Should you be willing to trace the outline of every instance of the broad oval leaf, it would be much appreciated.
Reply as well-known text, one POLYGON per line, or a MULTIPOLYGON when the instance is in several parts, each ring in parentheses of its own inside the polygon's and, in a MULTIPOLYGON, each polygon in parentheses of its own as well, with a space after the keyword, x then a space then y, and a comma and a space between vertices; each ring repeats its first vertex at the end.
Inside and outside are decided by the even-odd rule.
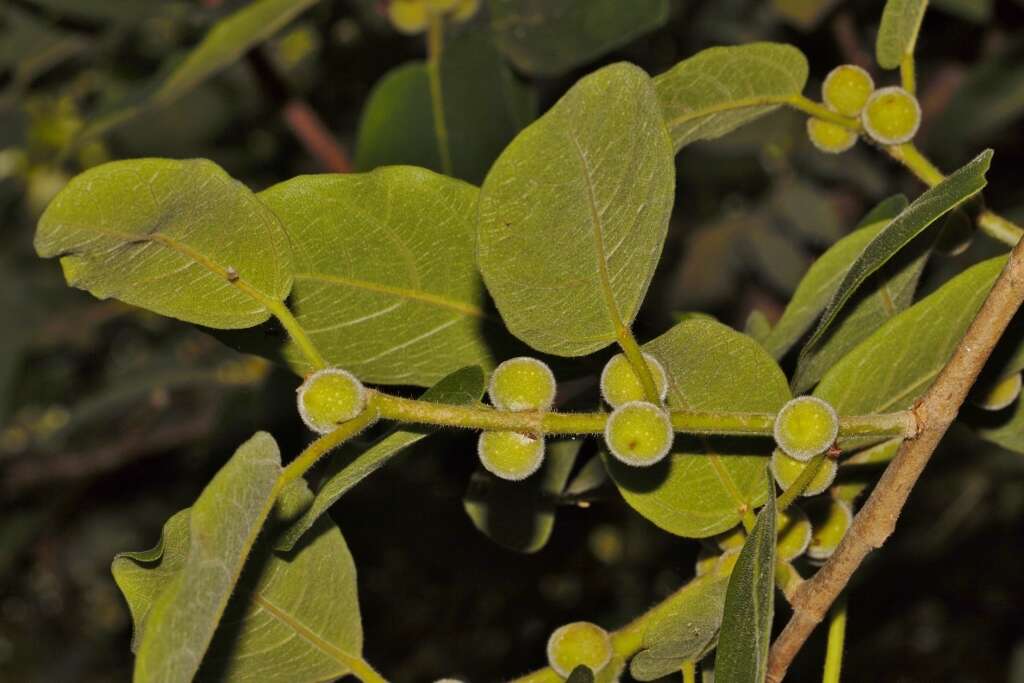
POLYGON ((380 78, 371 91, 360 118, 354 160, 355 168, 360 171, 368 171, 380 166, 402 164, 412 165, 441 171, 441 158, 434 126, 428 69, 426 63, 419 61, 397 66, 380 78))
POLYGON ((434 66, 419 62, 403 65, 385 75, 374 89, 363 114, 357 139, 356 166, 360 171, 384 165, 409 164, 422 166, 475 183, 481 182, 494 160, 506 145, 533 115, 534 93, 516 78, 497 52, 489 34, 479 31, 466 31, 447 41, 437 69, 440 86, 436 103, 430 87, 430 71, 434 66), (443 126, 438 128, 434 116, 440 111, 443 126))
POLYGON ((674 194, 674 167, 671 146, 661 120, 651 79, 636 66, 619 62, 581 79, 551 110, 517 136, 493 166, 481 190, 478 259, 485 282, 509 330, 536 350, 563 356, 581 356, 608 346, 635 318, 655 270, 665 237, 674 194))
MULTIPOLYGON (((293 553, 282 555, 271 552, 265 543, 256 548, 234 592, 202 664, 198 678, 238 681, 316 682, 345 675, 356 661, 361 661, 362 637, 354 562, 339 529, 327 519, 320 519, 305 543, 293 553)), ((113 567, 115 578, 130 606, 137 629, 158 594, 176 580, 193 541, 189 528, 190 508, 174 515, 165 525, 160 544, 152 550, 118 555, 113 567)), ((294 482, 283 497, 307 504, 310 495, 303 482, 294 482)))
POLYGON ((716 643, 722 621, 726 590, 729 580, 728 574, 713 571, 698 577, 677 592, 658 608, 658 614, 644 632, 643 649, 630 661, 630 675, 638 681, 652 681, 678 672, 685 661, 700 661, 716 643))
POLYGON ((816 328, 801 353, 805 355, 819 341, 844 305, 869 276, 875 272, 924 230, 946 213, 955 208, 980 191, 986 184, 985 175, 992 159, 992 150, 986 150, 938 184, 923 193, 889 223, 887 227, 868 243, 846 273, 831 299, 816 328))
POLYGON ((876 41, 876 60, 883 69, 898 69, 903 58, 913 53, 923 17, 928 5, 927 0, 886 0, 876 41))
MULTIPOLYGON (((365 174, 301 176, 267 189, 259 196, 281 219, 295 248, 295 282, 290 305, 300 323, 331 365, 341 366, 372 383, 431 385, 452 371, 469 365, 494 366, 482 327, 488 324, 499 325, 484 313, 484 290, 475 266, 474 239, 477 190, 468 184, 414 167, 389 167, 365 174)), ((300 374, 310 369, 307 361, 291 343, 285 349, 285 356, 300 374)))
POLYGON ((1015 453, 1024 454, 1024 402, 1018 398, 1009 408, 999 411, 971 410, 966 416, 966 421, 980 437, 999 446, 1015 453))
MULTIPOLYGON (((652 467, 634 468, 606 456, 606 465, 625 500, 639 513, 666 531, 685 537, 706 537, 734 527, 741 520, 741 509, 763 504, 767 482, 764 468, 773 445, 769 439, 698 438, 678 435, 671 456, 652 467)), ((670 381, 668 404, 673 409, 775 413, 791 397, 784 374, 772 358, 754 340, 713 320, 691 317, 644 346, 644 350, 658 358, 665 367, 670 381)))
POLYGON ((464 509, 476 528, 503 547, 522 553, 533 553, 542 549, 549 539, 553 530, 559 500, 576 460, 582 440, 549 442, 546 446, 545 460, 540 470, 523 481, 505 481, 498 478, 479 467, 472 475, 463 502, 464 509))
POLYGON ((752 43, 743 46, 714 47, 702 51, 655 78, 655 84, 665 121, 676 150, 696 141, 717 138, 777 108, 788 98, 801 94, 808 78, 808 63, 801 51, 789 45, 774 43, 752 43))
POLYGON ((1005 264, 1007 257, 1001 256, 980 263, 959 274, 930 295, 886 323, 848 354, 827 373, 815 389, 814 395, 830 402, 840 414, 867 414, 907 409, 926 391, 952 354, 1005 264))
POLYGON ((492 29, 499 48, 518 69, 531 75, 555 76, 588 62, 615 48, 630 42, 635 38, 664 24, 669 14, 669 0, 632 0, 627 3, 617 0, 490 0, 489 4, 492 29))
MULTIPOLYGON (((284 531, 275 545, 278 550, 289 551, 323 514, 350 489, 381 467, 401 451, 430 435, 429 431, 415 428, 403 429, 396 428, 378 440, 363 452, 346 457, 348 450, 332 456, 331 471, 310 505, 301 516, 284 531)), ((450 374, 422 394, 418 400, 450 404, 473 404, 479 402, 483 395, 485 384, 483 371, 478 367, 467 367, 450 374)))
POLYGON ((133 643, 137 647, 134 680, 190 681, 194 678, 238 580, 245 562, 273 502, 273 494, 281 469, 278 447, 270 435, 260 432, 240 447, 209 483, 185 516, 181 513, 171 518, 165 527, 160 546, 144 553, 125 553, 115 557, 112 568, 116 580, 129 601, 136 628, 133 643), (143 577, 138 576, 139 565, 160 560, 161 565, 153 573, 143 577), (182 543, 182 535, 192 540, 182 543))
POLYGON ((40 219, 35 239, 36 252, 45 257, 60 256, 68 284, 87 290, 99 298, 112 297, 165 315, 214 328, 231 329, 250 327, 269 319, 273 305, 280 305, 292 286, 292 260, 289 240, 276 216, 247 189, 211 161, 144 159, 109 162, 78 175, 56 196, 40 219))
POLYGON ((782 315, 763 342, 766 349, 777 359, 781 359, 811 328, 838 288, 845 272, 867 244, 883 229, 888 222, 907 206, 907 199, 901 195, 897 195, 882 202, 861 221, 861 227, 838 241, 818 258, 807 271, 787 305, 782 315))
POLYGON ((758 515, 756 524, 748 537, 732 572, 726 592, 724 613, 715 661, 715 680, 721 683, 748 683, 764 681, 766 671, 774 612, 776 528, 774 483, 769 487, 768 502, 758 515))

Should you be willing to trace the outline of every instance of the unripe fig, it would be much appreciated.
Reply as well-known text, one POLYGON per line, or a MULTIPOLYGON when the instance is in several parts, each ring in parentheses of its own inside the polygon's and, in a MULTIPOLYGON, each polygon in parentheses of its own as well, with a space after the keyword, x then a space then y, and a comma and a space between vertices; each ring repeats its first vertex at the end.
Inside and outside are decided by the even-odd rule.
POLYGON ((478 456, 483 467, 497 477, 510 481, 520 481, 535 473, 540 467, 543 461, 545 450, 544 437, 534 437, 511 431, 485 431, 480 434, 478 445, 478 456))
POLYGON ((807 550, 808 557, 817 560, 823 560, 828 558, 832 555, 852 523, 853 515, 850 504, 844 501, 826 497, 809 502, 807 506, 807 513, 812 525, 812 538, 807 550))
POLYGON ((513 411, 546 410, 553 404, 556 391, 556 381, 550 368, 540 360, 529 357, 518 357, 504 361, 496 367, 491 376, 488 391, 491 402, 497 408, 513 411))
POLYGON ((776 551, 779 558, 788 561, 794 560, 806 551, 811 541, 812 529, 806 514, 799 508, 791 505, 787 510, 779 512, 777 520, 777 546, 776 551))
POLYGON ((1022 387, 1022 374, 1018 372, 1000 380, 990 387, 986 387, 984 393, 972 401, 983 410, 994 411, 1002 410, 1010 405, 1020 396, 1022 387))
MULTIPOLYGON (((642 401, 647 399, 641 382, 626 356, 620 353, 612 357, 605 366, 602 372, 600 380, 601 394, 605 401, 614 408, 618 407, 630 401, 642 401)), ((667 394, 667 377, 663 366, 655 357, 643 352, 643 358, 647 363, 653 377, 660 401, 664 401, 667 394)))
POLYGON ((892 86, 876 90, 868 100, 861 114, 862 124, 869 135, 878 142, 884 145, 902 144, 912 139, 920 126, 921 118, 921 109, 916 97, 900 87, 892 86))
POLYGON ((391 0, 388 4, 388 16, 393 27, 401 33, 413 35, 424 31, 427 25, 427 6, 424 0, 391 0))
MULTIPOLYGON (((770 468, 775 480, 783 490, 789 489, 803 471, 809 465, 809 461, 800 461, 788 455, 780 449, 775 449, 770 461, 770 468)), ((826 458, 818 471, 802 494, 804 496, 813 496, 824 492, 834 481, 838 468, 837 462, 830 458, 826 458)))
POLYGON ((826 77, 822 86, 822 97, 825 104, 831 109, 845 116, 855 117, 860 114, 868 99, 874 90, 874 82, 869 73, 860 67, 852 64, 845 64, 835 67, 826 77))
POLYGON ((674 434, 669 416, 664 410, 650 403, 639 401, 633 401, 624 404, 615 409, 608 418, 605 428, 605 440, 611 454, 623 463, 635 466, 648 466, 657 463, 669 453, 673 442, 674 434))
POLYGON ((806 124, 808 137, 818 150, 826 153, 837 154, 847 151, 857 143, 858 136, 856 132, 834 123, 813 117, 809 117, 806 124))
POLYGON ((356 417, 362 412, 366 404, 366 390, 360 381, 349 372, 339 368, 326 368, 310 375, 297 390, 297 404, 300 415, 307 426, 312 430, 322 434, 330 432, 340 424, 356 417))
POLYGON ((547 656, 550 667, 563 678, 568 676, 576 666, 583 665, 596 672, 604 668, 610 661, 612 654, 611 640, 607 631, 593 623, 580 621, 564 625, 552 632, 547 644, 547 656))
POLYGON ((790 456, 801 461, 806 461, 831 447, 838 434, 839 421, 836 413, 830 404, 817 397, 803 396, 790 400, 779 412, 774 423, 774 435, 777 445, 790 456))

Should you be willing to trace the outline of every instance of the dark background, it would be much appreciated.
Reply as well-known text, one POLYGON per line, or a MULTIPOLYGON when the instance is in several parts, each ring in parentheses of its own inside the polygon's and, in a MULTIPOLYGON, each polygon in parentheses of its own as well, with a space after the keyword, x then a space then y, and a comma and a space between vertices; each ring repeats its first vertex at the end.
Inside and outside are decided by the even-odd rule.
MULTIPOLYGON (((0 1, 0 443, 0 679, 14 681, 118 681, 130 678, 130 618, 108 571, 114 552, 152 547, 167 516, 190 504, 235 447, 258 428, 274 433, 286 454, 295 454, 310 438, 294 415, 294 375, 237 354, 200 330, 64 287, 57 263, 39 261, 30 247, 35 222, 49 198, 71 175, 100 160, 144 156, 209 157, 256 190, 303 172, 322 170, 279 115, 281 84, 306 100, 350 153, 362 106, 375 82, 393 66, 424 56, 423 38, 398 36, 375 15, 372 2, 324 0, 262 48, 282 82, 271 88, 246 59, 169 107, 146 114, 70 157, 61 153, 83 120, 158 72, 166 56, 193 46, 213 21, 244 3, 130 2, 130 19, 88 12, 62 13, 55 2, 0 1), (14 14, 27 15, 56 42, 19 44, 14 14)), ((532 556, 508 552, 477 531, 462 510, 462 498, 475 463, 473 437, 445 432, 422 443, 349 493, 332 511, 357 560, 367 659, 393 681, 425 681, 452 674, 474 681, 499 680, 543 664, 546 635, 563 622, 586 618, 613 628, 637 615, 691 577, 698 544, 661 533, 609 491, 587 507, 563 506, 548 546, 532 556)), ((1024 502, 1024 460, 956 429, 946 440, 914 494, 890 544, 866 563, 851 586, 846 681, 1024 681, 1024 562, 1020 550, 1024 502)), ((780 112, 714 143, 689 146, 679 157, 676 209, 664 257, 636 330, 642 341, 660 334, 683 311, 703 310, 740 329, 755 308, 775 320, 810 261, 879 199, 899 190, 915 197, 921 186, 863 142, 843 157, 820 156, 804 139, 801 117, 780 112)), ((918 143, 948 171, 989 145, 997 150, 985 200, 1011 217, 1024 218, 1019 169, 1024 163, 1024 3, 997 0, 989 16, 965 18, 980 2, 945 0, 928 12, 919 44, 919 77, 925 121, 918 143)), ((676 2, 668 25, 560 78, 534 79, 542 112, 582 75, 603 63, 627 59, 656 74, 709 45, 774 40, 797 44, 811 60, 810 97, 833 65, 851 61, 869 67, 882 3, 769 2, 676 2), (790 17, 794 6, 822 11, 803 25, 790 17)), ((934 259, 926 274, 925 289, 997 247, 980 235, 966 255, 934 259)), ((818 679, 825 644, 819 631, 791 670, 792 681, 818 679)), ((872 68, 879 84, 897 80, 872 68)))

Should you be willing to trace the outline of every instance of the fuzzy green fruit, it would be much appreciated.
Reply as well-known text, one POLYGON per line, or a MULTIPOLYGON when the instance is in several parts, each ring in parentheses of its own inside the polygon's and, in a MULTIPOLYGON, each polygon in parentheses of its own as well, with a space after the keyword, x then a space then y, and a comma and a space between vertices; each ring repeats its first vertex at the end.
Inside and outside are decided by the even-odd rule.
POLYGON ((777 546, 776 551, 779 558, 787 561, 791 561, 804 554, 810 544, 812 535, 812 528, 806 514, 799 507, 791 506, 786 510, 778 513, 777 523, 777 546))
POLYGON ((648 466, 657 463, 669 453, 673 442, 674 434, 669 416, 664 410, 650 403, 639 401, 632 401, 624 404, 614 410, 608 418, 605 428, 605 441, 610 452, 615 458, 628 465, 639 466, 648 466))
POLYGON ((861 114, 862 124, 871 138, 884 145, 902 144, 912 139, 920 126, 921 118, 921 109, 917 99, 903 88, 892 86, 876 90, 870 97, 861 114))
POLYGON ((330 432, 340 424, 358 416, 366 406, 366 389, 353 374, 339 368, 326 368, 310 375, 297 390, 297 404, 300 415, 307 426, 312 430, 322 434, 330 432))
POLYGON ((836 413, 832 406, 819 398, 810 396, 802 396, 789 401, 779 412, 774 423, 774 435, 777 445, 790 456, 801 461, 806 461, 832 446, 838 434, 839 421, 836 413))
POLYGON ((551 635, 547 644, 547 655, 549 664, 554 671, 564 678, 568 676, 576 666, 583 665, 596 672, 604 668, 610 661, 612 654, 612 647, 609 634, 601 627, 589 622, 575 622, 558 627, 551 635))
POLYGON ((822 97, 825 104, 831 109, 845 116, 854 117, 859 115, 874 90, 874 82, 869 73, 857 65, 846 64, 835 67, 826 77, 822 86, 822 97))
POLYGON ((497 477, 511 481, 520 481, 535 473, 540 467, 544 459, 545 447, 544 437, 535 438, 517 432, 505 431, 485 431, 480 434, 478 442, 478 456, 483 467, 497 477))
POLYGON ((1020 396, 1022 388, 1022 374, 1018 372, 1000 380, 990 387, 985 387, 981 395, 972 401, 980 408, 990 411, 997 411, 1007 408, 1020 396))
MULTIPOLYGON (((786 490, 790 487, 809 464, 809 461, 801 461, 791 457, 780 449, 775 449, 770 461, 770 468, 774 478, 782 490, 786 490)), ((824 492, 835 480, 838 468, 836 461, 830 458, 826 458, 818 471, 802 494, 804 496, 813 496, 824 492)))
POLYGON ((722 533, 714 537, 715 542, 722 551, 737 550, 742 548, 746 540, 747 535, 742 526, 737 526, 730 530, 722 533))
MULTIPOLYGON (((605 401, 614 408, 618 407, 628 402, 646 400, 646 396, 640 379, 624 354, 619 353, 612 357, 605 366, 601 374, 600 383, 601 394, 605 401)), ((667 394, 667 377, 663 366, 655 357, 643 352, 643 358, 647 363, 653 377, 660 401, 664 401, 667 394)))
POLYGON ((831 556, 852 524, 853 514, 848 502, 829 498, 822 498, 809 503, 807 507, 807 513, 812 525, 813 530, 811 542, 807 550, 808 557, 817 560, 825 560, 831 556))
POLYGON ((857 133, 852 130, 831 122, 812 117, 807 119, 806 126, 808 136, 814 146, 820 151, 831 154, 838 154, 846 151, 853 147, 857 141, 858 137, 857 133))
POLYGON ((556 391, 556 382, 553 374, 549 367, 541 361, 530 357, 517 357, 503 362, 496 367, 491 376, 488 392, 491 402, 497 408, 511 411, 548 410, 553 403, 556 391))

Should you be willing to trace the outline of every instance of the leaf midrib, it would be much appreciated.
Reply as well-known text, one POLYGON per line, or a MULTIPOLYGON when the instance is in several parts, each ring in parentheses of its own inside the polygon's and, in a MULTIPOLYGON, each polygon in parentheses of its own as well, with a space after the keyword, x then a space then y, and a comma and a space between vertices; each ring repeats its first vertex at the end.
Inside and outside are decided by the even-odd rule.
POLYGON ((455 311, 466 316, 480 318, 486 317, 484 311, 479 307, 421 290, 398 287, 326 273, 310 273, 303 272, 294 274, 294 280, 310 280, 392 295, 409 300, 455 311))
POLYGON ((346 672, 357 669, 362 662, 362 657, 348 653, 324 639, 307 627, 299 620, 258 593, 253 593, 252 601, 265 610, 272 616, 315 648, 335 661, 343 667, 346 672))
POLYGON ((620 313, 611 288, 610 278, 605 259, 605 250, 603 233, 604 227, 598 210, 593 186, 591 170, 583 149, 575 135, 570 131, 569 137, 572 142, 582 166, 591 218, 592 235, 594 239, 601 290, 617 337, 622 333, 624 327, 620 313))

